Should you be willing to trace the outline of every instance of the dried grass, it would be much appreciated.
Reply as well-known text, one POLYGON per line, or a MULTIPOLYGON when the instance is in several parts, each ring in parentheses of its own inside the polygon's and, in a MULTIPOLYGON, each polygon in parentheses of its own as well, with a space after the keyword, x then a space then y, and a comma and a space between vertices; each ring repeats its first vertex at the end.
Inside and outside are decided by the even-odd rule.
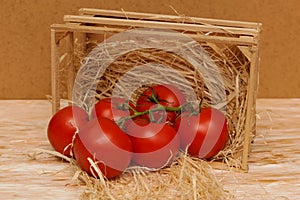
POLYGON ((229 191, 225 190, 221 184, 214 175, 214 171, 207 162, 193 158, 183 153, 181 155, 172 165, 157 171, 148 171, 143 168, 137 167, 133 167, 128 169, 120 176, 109 181, 99 174, 100 178, 97 179, 90 176, 85 172, 80 169, 75 160, 67 158, 59 153, 47 150, 38 149, 30 155, 30 158, 38 160, 49 159, 49 157, 43 155, 48 155, 58 157, 70 162, 74 173, 71 184, 84 186, 84 190, 80 197, 80 198, 85 200, 88 199, 118 200, 149 199, 178 199, 191 200, 206 199, 210 200, 223 199, 234 199, 234 197, 229 191))
MULTIPOLYGON (((128 52, 123 55, 119 55, 120 50, 130 47, 134 50, 136 43, 127 42, 114 44, 106 44, 106 52, 100 51, 95 51, 103 38, 99 39, 95 38, 87 43, 79 43, 76 39, 73 55, 76 72, 83 65, 86 67, 85 71, 81 73, 80 80, 76 82, 74 87, 80 88, 76 98, 80 104, 88 110, 93 105, 86 105, 84 104, 88 95, 95 100, 110 96, 117 91, 118 95, 127 98, 135 99, 137 94, 128 92, 135 90, 131 84, 139 80, 142 84, 144 79, 148 81, 144 83, 170 82, 175 84, 186 94, 188 99, 193 101, 203 99, 203 106, 213 106, 221 110, 226 114, 230 135, 230 139, 225 149, 212 159, 226 163, 229 167, 241 168, 242 158, 241 157, 244 145, 247 105, 248 85, 250 74, 250 61, 243 53, 238 46, 225 44, 205 43, 200 43, 203 49, 196 51, 192 48, 193 44, 186 46, 190 54, 195 54, 194 57, 203 54, 201 62, 203 62, 205 70, 208 70, 209 76, 200 72, 194 66, 181 56, 175 53, 181 47, 174 41, 157 42, 157 46, 162 46, 173 47, 168 51, 157 48, 140 49, 128 52), (106 64, 101 61, 106 60, 108 56, 113 61, 105 71, 95 70, 95 64, 99 70, 106 64), (81 95, 86 91, 91 90, 90 87, 93 83, 97 84, 95 91, 91 91, 87 96, 81 95), (124 77, 126 73, 127 81, 120 82, 120 78, 124 77), (192 96, 190 86, 196 95, 196 99, 192 96), (145 68, 139 68, 136 66, 142 66, 145 68), (99 79, 99 73, 103 74, 99 79), (78 82, 83 85, 76 85, 78 82), (225 93, 225 98, 221 95, 225 93)), ((62 61, 61 76, 65 77, 67 64, 63 58, 62 61)), ((252 133, 251 138, 254 138, 255 130, 255 114, 253 117, 251 128, 252 133)), ((66 87, 66 79, 62 79, 61 85, 66 87)))
POLYGON ((120 177, 114 180, 102 182, 97 179, 94 179, 85 175, 82 176, 82 180, 86 183, 94 183, 82 194, 82 198, 85 199, 130 199, 228 199, 232 197, 229 192, 224 190, 222 185, 217 180, 209 171, 210 169, 209 165, 203 161, 183 155, 169 167, 155 172, 151 171, 145 171, 144 169, 136 167, 136 168, 129 169, 120 177))

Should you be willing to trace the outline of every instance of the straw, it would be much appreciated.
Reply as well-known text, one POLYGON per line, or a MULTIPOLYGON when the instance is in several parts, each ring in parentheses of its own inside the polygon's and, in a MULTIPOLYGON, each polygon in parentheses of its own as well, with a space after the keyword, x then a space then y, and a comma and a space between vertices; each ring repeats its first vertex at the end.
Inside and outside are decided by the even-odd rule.
MULTIPOLYGON (((80 84, 90 85, 90 80, 95 80, 98 84, 94 96, 96 101, 103 98, 112 96, 112 93, 117 91, 117 95, 126 98, 136 100, 138 93, 142 90, 136 90, 132 93, 128 93, 131 89, 133 82, 144 79, 154 83, 158 81, 162 83, 167 81, 176 84, 182 92, 186 94, 188 100, 194 101, 203 98, 203 107, 213 106, 223 111, 227 118, 230 136, 229 142, 223 151, 222 151, 212 159, 226 163, 230 166, 241 168, 241 156, 244 146, 247 105, 248 86, 250 66, 250 62, 237 46, 217 44, 203 43, 202 45, 204 52, 207 56, 203 56, 203 62, 217 66, 217 69, 209 66, 204 66, 210 70, 209 74, 220 74, 220 76, 215 76, 209 77, 211 81, 209 87, 200 72, 190 63, 179 55, 159 49, 142 49, 130 52, 117 58, 103 73, 102 77, 99 79, 87 69, 85 73, 80 78, 80 84), (190 86, 196 95, 196 99, 190 95, 190 86), (136 67, 142 65, 148 68, 147 74, 143 68, 136 67), (119 82, 126 73, 127 81, 119 82), (222 93, 226 94, 225 99, 222 99, 222 93), (213 102, 217 98, 217 104, 213 102), (211 59, 206 62, 207 57, 211 59), (184 76, 184 81, 180 78, 184 76), (222 85, 218 84, 221 80, 222 85), (159 81, 157 77, 161 77, 159 81)), ((90 41, 89 44, 75 43, 74 57, 77 72, 79 70, 83 62, 90 59, 94 60, 90 65, 97 64, 100 69, 103 64, 97 54, 93 55, 89 54, 98 44, 90 41), (86 51, 82 51, 83 45, 86 46, 86 51)), ((88 110, 91 105, 88 106, 84 105, 84 99, 81 94, 87 90, 87 86, 83 85, 77 85, 73 86, 81 89, 77 95, 80 103, 88 110)), ((252 124, 252 133, 251 138, 254 139, 255 124, 252 124)), ((173 41, 172 45, 176 48, 177 43, 173 41)), ((62 66, 62 76, 66 69, 62 66)), ((198 52, 189 51, 196 56, 198 52)), ((163 46, 169 44, 159 44, 163 46)), ((118 43, 119 46, 124 43, 118 43)))

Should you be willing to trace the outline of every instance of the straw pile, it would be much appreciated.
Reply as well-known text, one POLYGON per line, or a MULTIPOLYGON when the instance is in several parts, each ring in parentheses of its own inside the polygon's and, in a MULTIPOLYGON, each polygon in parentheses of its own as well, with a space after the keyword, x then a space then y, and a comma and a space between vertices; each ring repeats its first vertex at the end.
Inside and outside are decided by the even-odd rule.
MULTIPOLYGON (((190 54, 203 55, 201 62, 205 63, 204 68, 209 71, 205 75, 198 70, 182 56, 174 53, 182 48, 176 45, 176 41, 171 42, 167 40, 165 44, 158 43, 157 46, 167 46, 169 51, 156 48, 141 49, 128 52, 123 55, 118 55, 121 50, 138 44, 128 42, 113 44, 106 44, 106 51, 94 51, 98 48, 99 41, 95 40, 84 44, 75 42, 75 49, 74 56, 77 72, 82 65, 86 68, 77 79, 74 87, 80 88, 80 91, 75 94, 78 103, 87 110, 99 99, 110 96, 113 94, 130 99, 136 99, 137 92, 131 93, 131 91, 137 91, 133 83, 141 84, 143 79, 147 80, 146 83, 159 83, 170 82, 176 84, 182 92, 184 92, 188 100, 193 101, 198 101, 202 98, 204 107, 209 106, 215 107, 223 111, 226 115, 228 122, 230 137, 227 147, 212 159, 223 162, 230 166, 237 168, 241 168, 241 156, 243 148, 244 140, 245 121, 247 108, 247 92, 250 62, 242 52, 238 46, 221 44, 201 43, 202 48, 195 51, 191 46, 195 44, 191 44, 186 46, 190 54), (103 63, 104 57, 106 61, 108 56, 113 61, 105 71, 102 71, 103 75, 99 78, 99 70, 107 63, 103 63), (90 105, 85 104, 87 96, 96 100, 90 101, 90 105), (96 92, 91 89, 91 85, 95 85, 96 92), (124 81, 119 80, 126 75, 127 79, 124 81), (196 97, 192 95, 192 93, 196 94, 196 97), (79 82, 84 85, 78 85, 79 82)), ((62 68, 61 73, 62 77, 66 76, 65 64, 61 64, 62 68)), ((252 139, 254 136, 255 124, 252 124, 252 139)), ((66 79, 62 79, 61 85, 66 87, 66 79)))
POLYGON ((214 200, 219 199, 234 199, 234 196, 228 191, 224 189, 222 185, 213 174, 213 169, 204 161, 190 157, 183 153, 171 166, 157 171, 148 171, 139 167, 133 167, 128 169, 120 176, 111 180, 107 180, 100 174, 100 178, 97 179, 90 176, 85 172, 80 169, 75 160, 65 157, 65 156, 53 151, 39 149, 29 155, 31 159, 40 160, 50 159, 53 160, 54 156, 67 161, 71 163, 71 168, 74 172, 74 177, 70 180, 72 185, 84 185, 84 190, 80 197, 82 199, 124 200, 141 199, 185 199, 189 200, 208 199, 214 200))
POLYGON ((223 189, 223 187, 215 177, 209 171, 210 169, 207 163, 203 161, 193 159, 188 156, 182 156, 169 167, 155 172, 146 171, 143 169, 138 167, 129 169, 120 177, 114 180, 108 181, 101 181, 101 179, 94 179, 82 173, 81 180, 89 186, 82 195, 82 199, 153 199, 229 199, 234 197, 229 192, 223 189))

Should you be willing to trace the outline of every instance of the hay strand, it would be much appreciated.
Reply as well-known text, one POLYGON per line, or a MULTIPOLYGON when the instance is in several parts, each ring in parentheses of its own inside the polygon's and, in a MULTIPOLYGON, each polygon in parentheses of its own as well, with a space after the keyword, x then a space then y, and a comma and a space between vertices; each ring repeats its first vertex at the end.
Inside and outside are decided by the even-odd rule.
MULTIPOLYGON (((40 160, 49 159, 49 156, 63 159, 70 163, 74 174, 70 181, 76 185, 84 186, 84 190, 80 197, 82 199, 101 199, 114 200, 149 199, 191 199, 195 200, 200 199, 234 199, 233 194, 223 188, 223 186, 216 177, 212 168, 207 162, 188 156, 187 154, 182 152, 177 160, 170 166, 156 171, 146 170, 141 167, 135 167, 129 168, 120 176, 111 180, 107 180, 91 159, 91 165, 98 175, 98 179, 88 175, 88 174, 80 169, 75 160, 67 157, 55 151, 40 149, 36 149, 29 155, 31 159, 40 160)), ((65 168, 64 170, 70 170, 70 168, 65 168)))

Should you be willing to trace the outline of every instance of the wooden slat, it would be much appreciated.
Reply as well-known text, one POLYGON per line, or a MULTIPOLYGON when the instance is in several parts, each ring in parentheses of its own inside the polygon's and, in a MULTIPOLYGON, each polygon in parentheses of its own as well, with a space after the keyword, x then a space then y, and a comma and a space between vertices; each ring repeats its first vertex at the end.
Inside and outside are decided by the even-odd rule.
POLYGON ((127 19, 137 19, 146 20, 159 21, 168 22, 189 23, 194 24, 209 25, 224 26, 228 26, 246 28, 251 28, 256 29, 259 23, 238 21, 226 20, 215 19, 203 18, 192 17, 182 16, 171 15, 155 14, 146 13, 132 12, 125 11, 109 10, 100 9, 88 8, 82 8, 79 10, 79 14, 84 15, 95 15, 99 16, 110 17, 109 16, 122 18, 127 19))
MULTIPOLYGON (((212 42, 216 43, 220 43, 236 45, 254 45, 258 42, 253 39, 253 37, 239 37, 241 38, 234 37, 218 36, 206 35, 185 33, 186 36, 194 39, 198 41, 212 42)), ((51 27, 54 29, 62 31, 70 31, 100 34, 109 33, 117 33, 128 30, 129 29, 121 28, 102 27, 96 26, 90 26, 74 24, 53 24, 51 27)), ((159 34, 165 34, 172 35, 172 33, 166 33, 162 32, 159 34)), ((144 31, 144 34, 147 34, 147 31, 144 31)), ((151 34, 154 32, 150 32, 151 34)))
MULTIPOLYGON (((257 45, 251 47, 251 52, 252 54, 250 60, 251 60, 250 67, 250 74, 248 86, 247 105, 246 119, 245 132, 245 136, 243 154, 242 159, 242 168, 244 168, 248 167, 248 156, 250 151, 250 147, 251 137, 250 139, 253 124, 256 124, 255 120, 256 110, 256 98, 258 87, 258 76, 259 58, 259 53, 260 35, 259 35, 254 39, 257 41, 257 45)), ((260 25, 258 28, 259 32, 260 30, 260 25)))
MULTIPOLYGON (((254 88, 253 97, 255 98, 257 98, 259 82, 259 76, 260 58, 260 53, 261 39, 261 34, 259 34, 254 38, 257 42, 257 45, 251 47, 250 46, 250 50, 256 50, 256 52, 255 52, 250 60, 251 60, 250 67, 255 69, 254 73, 254 77, 252 77, 254 84, 254 88), (251 49, 251 48, 255 48, 253 49, 251 49)), ((256 99, 253 102, 254 114, 253 112, 252 118, 251 122, 253 128, 253 125, 255 129, 256 125, 256 104, 256 99)), ((262 26, 261 24, 258 28, 259 32, 261 30, 262 26)), ((253 134, 256 135, 256 128, 253 134)))
MULTIPOLYGON (((73 86, 75 81, 76 71, 75 73, 74 60, 74 34, 73 32, 69 32, 68 35, 67 40, 68 38, 67 47, 68 60, 67 67, 67 87, 68 99, 71 100, 72 98, 73 90, 73 86)), ((68 104, 71 105, 71 102, 68 104)))
POLYGON ((64 15, 64 22, 87 23, 106 25, 116 25, 132 27, 156 28, 167 29, 178 30, 198 32, 212 32, 219 33, 236 34, 251 35, 255 36, 258 34, 257 30, 249 28, 226 27, 224 26, 212 26, 192 24, 174 23, 168 22, 150 21, 140 20, 122 19, 102 17, 85 16, 71 15, 64 15))
POLYGON ((59 79, 59 54, 58 50, 59 48, 59 44, 57 41, 57 32, 55 29, 51 29, 51 82, 52 108, 52 112, 53 114, 56 113, 60 106, 59 79))
POLYGON ((252 106, 255 105, 256 96, 255 98, 256 91, 255 90, 256 82, 255 84, 256 78, 253 76, 256 76, 257 69, 257 63, 256 59, 258 55, 258 51, 257 47, 252 47, 254 52, 253 51, 251 61, 250 68, 250 74, 248 86, 248 93, 246 98, 247 106, 246 116, 245 129, 245 133, 244 144, 242 160, 242 168, 246 170, 248 167, 248 154, 249 156, 251 138, 250 138, 252 127, 252 123, 253 117, 255 114, 255 107, 252 106))

